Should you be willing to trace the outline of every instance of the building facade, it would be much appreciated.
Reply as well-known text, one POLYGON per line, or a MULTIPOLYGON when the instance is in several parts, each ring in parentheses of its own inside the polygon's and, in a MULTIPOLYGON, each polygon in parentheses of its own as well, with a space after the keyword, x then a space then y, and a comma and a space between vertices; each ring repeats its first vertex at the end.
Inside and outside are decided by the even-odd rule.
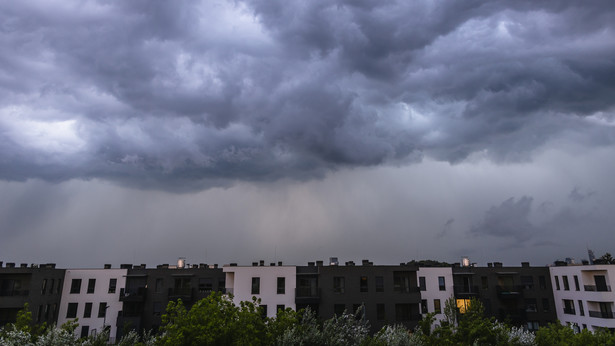
POLYGON ((453 274, 451 267, 419 267, 417 272, 419 289, 421 294, 421 314, 424 315, 427 313, 435 313, 436 324, 445 319, 444 310, 444 306, 447 300, 454 297, 453 274))

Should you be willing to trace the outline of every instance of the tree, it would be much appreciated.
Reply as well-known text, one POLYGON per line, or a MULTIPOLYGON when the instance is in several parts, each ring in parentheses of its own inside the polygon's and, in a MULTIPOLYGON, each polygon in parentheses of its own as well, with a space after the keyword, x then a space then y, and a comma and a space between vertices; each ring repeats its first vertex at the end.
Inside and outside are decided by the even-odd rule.
POLYGON ((594 260, 594 264, 615 264, 615 258, 608 252, 606 253, 597 259, 594 260))

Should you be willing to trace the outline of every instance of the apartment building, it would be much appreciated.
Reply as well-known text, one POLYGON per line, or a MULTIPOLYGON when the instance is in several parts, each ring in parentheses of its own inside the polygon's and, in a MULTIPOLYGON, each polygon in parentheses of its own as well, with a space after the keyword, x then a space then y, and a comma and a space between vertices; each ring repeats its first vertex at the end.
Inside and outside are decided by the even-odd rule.
POLYGON ((438 324, 445 319, 444 310, 444 305, 448 299, 454 297, 453 274, 451 267, 419 267, 417 272, 418 280, 418 284, 421 296, 421 314, 434 313, 436 319, 435 324, 438 324))
POLYGON ((238 266, 234 263, 222 268, 226 276, 226 292, 232 294, 234 303, 238 306, 241 301, 251 301, 255 298, 260 299, 260 305, 264 316, 271 317, 275 317, 278 310, 283 310, 287 308, 296 309, 295 295, 296 281, 296 266, 284 266, 282 262, 272 263, 267 267, 263 261, 258 262, 253 262, 251 266, 238 266))
POLYGON ((558 319, 563 323, 569 325, 576 330, 587 329, 594 331, 601 328, 615 329, 614 307, 615 301, 615 293, 611 290, 615 283, 615 265, 604 264, 596 265, 563 265, 550 267, 550 277, 554 290, 555 307, 558 319))

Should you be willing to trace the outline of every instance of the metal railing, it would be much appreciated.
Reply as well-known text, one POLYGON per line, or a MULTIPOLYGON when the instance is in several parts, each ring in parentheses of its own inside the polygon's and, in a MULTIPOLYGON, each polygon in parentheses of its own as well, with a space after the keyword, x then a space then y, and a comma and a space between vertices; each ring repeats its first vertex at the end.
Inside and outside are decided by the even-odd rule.
POLYGON ((613 312, 609 311, 604 311, 606 312, 600 311, 591 311, 590 309, 589 314, 590 318, 591 317, 607 319, 613 319, 614 317, 614 316, 613 312))
POLYGON ((584 285, 584 290, 586 291, 605 292, 611 292, 611 286, 597 287, 599 286, 593 285, 584 285))

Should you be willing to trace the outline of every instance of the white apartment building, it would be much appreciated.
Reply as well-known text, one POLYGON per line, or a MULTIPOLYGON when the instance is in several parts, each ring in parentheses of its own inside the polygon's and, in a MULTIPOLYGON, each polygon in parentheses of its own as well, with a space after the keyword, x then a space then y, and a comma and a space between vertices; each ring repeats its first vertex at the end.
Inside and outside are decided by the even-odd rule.
POLYGON ((587 328, 593 331, 599 328, 615 328, 614 310, 615 294, 612 290, 615 282, 615 265, 570 265, 550 267, 550 275, 552 281, 557 318, 564 324, 571 325, 576 331, 587 328))
POLYGON ((105 327, 110 329, 110 336, 112 341, 117 331, 116 323, 118 314, 122 309, 122 303, 120 299, 120 289, 125 287, 127 269, 66 269, 58 318, 58 325, 78 318, 79 328, 75 331, 81 337, 101 332, 105 327))
POLYGON ((277 266, 275 265, 265 266, 262 260, 259 266, 256 262, 251 266, 237 266, 233 264, 224 266, 223 270, 226 274, 226 292, 233 294, 233 301, 237 306, 242 301, 252 301, 253 297, 261 299, 260 305, 268 317, 275 317, 278 310, 288 308, 296 309, 295 302, 296 274, 296 266, 282 266, 280 261, 277 266))
POLYGON ((446 300, 454 296, 452 267, 420 267, 417 273, 417 281, 421 295, 421 314, 435 312, 436 324, 445 318, 444 313, 444 305, 446 300))

